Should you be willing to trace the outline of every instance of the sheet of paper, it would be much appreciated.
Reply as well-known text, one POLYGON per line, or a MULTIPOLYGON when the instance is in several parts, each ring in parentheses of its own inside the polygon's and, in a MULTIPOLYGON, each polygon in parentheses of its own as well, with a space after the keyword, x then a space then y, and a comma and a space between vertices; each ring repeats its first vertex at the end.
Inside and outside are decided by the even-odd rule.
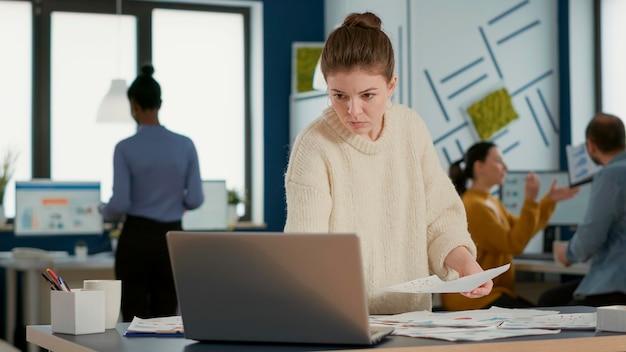
POLYGON ((133 333, 145 333, 160 334, 183 333, 183 324, 181 316, 171 316, 169 317, 165 317, 144 319, 136 317, 134 317, 126 332, 133 333))
POLYGON ((418 331, 413 329, 396 329, 392 334, 402 336, 428 338, 450 341, 481 341, 499 339, 522 336, 530 336, 556 334, 561 330, 539 329, 503 329, 496 327, 489 327, 485 328, 457 328, 453 330, 445 331, 426 331, 422 329, 418 331))
POLYGON ((569 186, 577 186, 591 181, 593 177, 602 167, 593 162, 588 153, 586 147, 586 143, 582 143, 575 146, 567 145, 566 148, 566 158, 568 166, 569 186))
POLYGON ((557 315, 560 311, 550 310, 501 308, 499 307, 492 307, 488 309, 442 312, 418 311, 385 316, 370 316, 370 322, 375 323, 396 326, 424 327, 487 327, 501 324, 506 321, 531 321, 533 318, 552 315, 557 315))
POLYGON ((490 319, 495 318, 510 319, 527 318, 561 313, 557 310, 550 310, 523 308, 505 308, 494 306, 487 309, 484 309, 442 312, 420 311, 416 311, 384 316, 372 316, 374 319, 380 317, 399 321, 414 320, 437 317, 455 318, 464 317, 471 317, 475 319, 490 319))
POLYGON ((594 321, 593 317, 586 314, 558 314, 560 311, 533 309, 516 309, 492 307, 488 309, 445 312, 418 311, 386 316, 370 316, 370 322, 394 327, 394 335, 414 337, 440 339, 450 341, 480 341, 520 336, 555 334, 561 331, 561 327, 589 325, 594 321))
POLYGON ((526 329, 531 328, 554 329, 577 330, 595 330, 597 323, 597 313, 578 313, 576 314, 554 314, 542 316, 515 318, 508 320, 502 323, 501 327, 509 329, 526 329))
POLYGON ((476 288, 482 284, 501 274, 510 268, 510 263, 502 266, 494 268, 478 273, 460 278, 455 280, 443 281, 435 275, 387 287, 379 290, 390 292, 415 293, 453 293, 468 292, 476 288))

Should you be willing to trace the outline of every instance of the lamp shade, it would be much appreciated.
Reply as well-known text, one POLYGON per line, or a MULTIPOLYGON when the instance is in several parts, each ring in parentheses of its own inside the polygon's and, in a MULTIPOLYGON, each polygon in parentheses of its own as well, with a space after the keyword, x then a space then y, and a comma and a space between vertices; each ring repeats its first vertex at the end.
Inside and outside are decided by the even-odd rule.
POLYGON ((327 85, 322 72, 321 69, 321 58, 320 58, 317 63, 313 74, 313 80, 312 85, 314 90, 325 91, 327 90, 327 85))
POLYGON ((113 79, 109 90, 100 105, 97 114, 96 122, 107 122, 132 123, 133 121, 130 111, 130 105, 126 93, 127 87, 124 79, 113 79))

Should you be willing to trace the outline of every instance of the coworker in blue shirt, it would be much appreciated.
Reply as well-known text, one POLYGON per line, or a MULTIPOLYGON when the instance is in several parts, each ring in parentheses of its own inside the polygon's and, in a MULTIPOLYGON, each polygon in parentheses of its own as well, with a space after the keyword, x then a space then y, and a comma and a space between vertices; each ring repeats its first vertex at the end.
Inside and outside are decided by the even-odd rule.
POLYGON ((165 236, 168 231, 182 229, 181 219, 184 211, 199 207, 204 201, 197 153, 193 142, 187 137, 169 131, 159 123, 158 112, 161 105, 161 87, 152 76, 154 69, 151 65, 142 67, 142 72, 129 87, 127 94, 130 101, 131 114, 138 125, 136 134, 119 142, 115 147, 113 160, 114 164, 113 194, 108 204, 102 204, 99 209, 106 221, 124 221, 116 253, 115 268, 116 277, 122 280, 122 313, 124 321, 130 321, 135 316, 145 318, 176 315, 177 301, 165 236))
POLYGON ((626 304, 626 272, 624 268, 626 260, 626 135, 623 122, 616 116, 599 113, 589 123, 586 130, 586 145, 591 159, 604 167, 593 177, 586 214, 567 246, 556 250, 555 253, 559 261, 566 266, 574 262, 582 262, 591 259, 590 271, 581 279, 566 283, 543 293, 539 300, 539 305, 546 306, 580 305, 599 306, 618 304, 626 304))

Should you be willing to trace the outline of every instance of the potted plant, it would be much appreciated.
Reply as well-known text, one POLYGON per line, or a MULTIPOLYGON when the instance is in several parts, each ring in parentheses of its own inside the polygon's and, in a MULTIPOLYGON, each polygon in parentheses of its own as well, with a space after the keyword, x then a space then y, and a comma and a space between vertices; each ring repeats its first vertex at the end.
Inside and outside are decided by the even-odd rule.
POLYGON ((5 215, 4 217, 3 201, 6 187, 12 177, 15 170, 15 164, 17 160, 18 154, 14 150, 10 149, 4 154, 0 171, 0 226, 5 224, 6 220, 5 215))
POLYGON ((237 190, 232 188, 227 190, 228 198, 228 221, 229 227, 233 227, 237 223, 239 216, 238 218, 237 208, 239 204, 245 204, 245 197, 237 190))

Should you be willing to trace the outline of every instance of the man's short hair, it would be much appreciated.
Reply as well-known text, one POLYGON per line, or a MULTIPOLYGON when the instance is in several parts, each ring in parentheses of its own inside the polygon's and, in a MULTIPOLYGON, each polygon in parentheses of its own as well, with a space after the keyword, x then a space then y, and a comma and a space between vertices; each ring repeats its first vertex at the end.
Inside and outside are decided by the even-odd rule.
POLYGON ((621 119, 614 115, 603 113, 597 113, 589 123, 586 129, 586 138, 595 144, 601 152, 607 153, 626 149, 626 136, 624 124, 621 119))

